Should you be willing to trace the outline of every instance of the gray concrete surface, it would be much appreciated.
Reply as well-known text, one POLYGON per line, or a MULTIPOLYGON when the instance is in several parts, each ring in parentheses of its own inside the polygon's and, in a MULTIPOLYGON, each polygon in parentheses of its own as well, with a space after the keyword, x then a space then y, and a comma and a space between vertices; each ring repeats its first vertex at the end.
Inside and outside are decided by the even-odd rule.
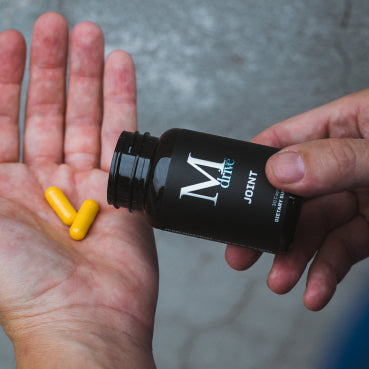
MULTIPOLYGON (((327 102, 347 93, 368 87, 369 2, 365 0, 296 0, 292 1, 276 0, 149 0, 91 0, 0 0, 0 29, 15 28, 23 32, 29 44, 33 22, 45 11, 58 11, 66 17, 71 27, 78 21, 89 20, 98 23, 106 34, 106 53, 121 47, 133 55, 137 69, 139 124, 141 129, 157 135, 172 127, 186 127, 246 140, 273 123, 327 102)), ((289 295, 278 296, 268 291, 265 281, 273 257, 265 254, 256 266, 247 272, 234 272, 224 263, 224 247, 213 243, 156 231, 160 268, 160 291, 154 341, 154 350, 158 368, 165 369, 256 369, 273 368, 312 369, 355 299, 359 297, 359 287, 368 281, 367 261, 357 265, 339 287, 335 298, 323 312, 314 313, 307 311, 302 304, 304 278, 289 295)), ((15 367, 11 344, 5 336, 0 335, 0 369, 15 367)))

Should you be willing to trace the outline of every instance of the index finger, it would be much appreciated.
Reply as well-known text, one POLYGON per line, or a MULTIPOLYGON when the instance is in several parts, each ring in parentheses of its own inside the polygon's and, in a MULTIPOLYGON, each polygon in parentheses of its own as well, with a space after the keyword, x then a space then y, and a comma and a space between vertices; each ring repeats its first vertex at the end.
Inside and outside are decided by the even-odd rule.
POLYGON ((369 95, 369 88, 362 91, 348 95, 339 99, 273 125, 256 136, 252 141, 261 144, 280 148, 308 141, 327 138, 339 138, 350 137, 352 138, 369 137, 369 127, 366 128, 369 117, 369 107, 368 103, 369 95))

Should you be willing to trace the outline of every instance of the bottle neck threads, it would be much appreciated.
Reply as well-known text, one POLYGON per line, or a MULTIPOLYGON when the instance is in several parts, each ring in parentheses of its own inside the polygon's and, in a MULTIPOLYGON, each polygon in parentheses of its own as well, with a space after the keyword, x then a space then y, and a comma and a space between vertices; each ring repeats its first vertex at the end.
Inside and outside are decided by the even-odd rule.
POLYGON ((152 161, 159 139, 151 136, 149 133, 141 134, 138 132, 131 132, 123 131, 118 140, 113 157, 109 175, 107 195, 108 203, 117 208, 122 207, 126 207, 132 212, 135 210, 144 210, 144 205, 146 192, 152 161))

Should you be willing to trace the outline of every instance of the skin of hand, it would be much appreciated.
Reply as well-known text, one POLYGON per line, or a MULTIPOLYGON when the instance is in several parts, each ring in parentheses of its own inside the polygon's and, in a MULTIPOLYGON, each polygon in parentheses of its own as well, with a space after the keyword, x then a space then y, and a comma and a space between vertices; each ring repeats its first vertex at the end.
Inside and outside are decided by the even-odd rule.
POLYGON ((23 153, 23 163, 19 162, 19 118, 21 88, 26 57, 26 46, 23 36, 13 29, 0 33, 0 279, 0 322, 14 345, 18 368, 59 368, 62 361, 64 367, 115 368, 155 368, 151 346, 158 289, 158 270, 156 250, 152 230, 138 213, 131 214, 124 210, 118 211, 107 204, 106 193, 109 167, 116 142, 122 130, 136 131, 136 93, 134 65, 130 56, 124 51, 113 51, 104 62, 104 38, 101 29, 93 23, 83 21, 73 28, 70 38, 66 20, 60 14, 48 13, 41 16, 34 25, 30 55, 30 77, 27 98, 23 153), (69 236, 69 228, 63 224, 44 199, 45 190, 51 186, 60 187, 77 210, 88 197, 99 202, 100 211, 87 237, 82 241, 74 241, 69 236), (66 81, 69 49, 70 57, 68 94, 66 81))
MULTIPOLYGON (((280 294, 287 293, 296 285, 309 262, 313 259, 309 269, 304 297, 304 303, 307 308, 314 311, 322 309, 330 300, 334 294, 338 283, 343 279, 353 264, 369 256, 369 103, 369 90, 364 90, 347 96, 277 124, 265 130, 253 140, 258 143, 277 147, 283 149, 270 158, 266 166, 266 174, 272 185, 285 191, 306 197, 295 238, 291 246, 293 250, 288 254, 275 256, 274 262, 268 278, 268 284, 271 290, 280 294)), ((261 253, 228 245, 226 252, 226 260, 231 267, 238 270, 247 269, 257 261, 261 253)))

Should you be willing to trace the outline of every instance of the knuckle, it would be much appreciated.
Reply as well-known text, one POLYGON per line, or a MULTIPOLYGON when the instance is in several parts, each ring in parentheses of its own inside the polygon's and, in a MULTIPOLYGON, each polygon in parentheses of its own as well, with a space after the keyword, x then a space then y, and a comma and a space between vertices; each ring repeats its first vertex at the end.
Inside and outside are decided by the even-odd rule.
POLYGON ((341 176, 350 175, 350 173, 353 173, 356 167, 357 157, 356 151, 354 149, 352 144, 350 140, 331 139, 333 140, 328 140, 329 144, 329 148, 328 155, 329 162, 333 162, 334 166, 337 171, 337 174, 341 176))

